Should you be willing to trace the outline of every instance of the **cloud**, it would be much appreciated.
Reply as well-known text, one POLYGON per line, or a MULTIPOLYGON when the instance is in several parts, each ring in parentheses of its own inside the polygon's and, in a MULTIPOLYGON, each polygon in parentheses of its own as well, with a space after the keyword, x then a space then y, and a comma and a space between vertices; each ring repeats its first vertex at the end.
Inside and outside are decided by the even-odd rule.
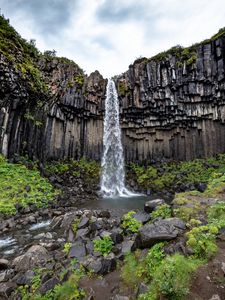
POLYGON ((73 15, 76 1, 70 0, 65 1, 63 0, 46 0, 42 1, 38 0, 14 0, 10 1, 4 1, 4 4, 0 2, 3 8, 3 12, 14 12, 19 15, 25 19, 30 19, 34 25, 35 31, 41 34, 51 35, 56 34, 68 25, 70 21, 70 19, 73 15))
POLYGON ((41 51, 55 49, 58 55, 67 57, 74 60, 88 73, 97 69, 106 77, 124 72, 136 57, 143 56, 150 57, 175 45, 179 44, 187 46, 211 36, 224 26, 224 13, 222 8, 224 5, 223 0, 191 0, 187 1, 173 0, 113 0, 18 0, 0 0, 0 6, 4 15, 10 19, 11 23, 22 36, 28 39, 35 38, 41 51))

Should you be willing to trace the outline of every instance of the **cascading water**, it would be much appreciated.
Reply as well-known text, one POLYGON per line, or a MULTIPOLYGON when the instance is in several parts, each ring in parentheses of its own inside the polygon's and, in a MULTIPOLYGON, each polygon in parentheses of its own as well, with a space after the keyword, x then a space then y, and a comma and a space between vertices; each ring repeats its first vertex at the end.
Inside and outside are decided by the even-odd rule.
POLYGON ((125 188, 125 183, 124 162, 123 149, 121 139, 121 131, 119 121, 119 104, 118 97, 115 85, 113 80, 109 79, 107 86, 105 107, 104 130, 103 143, 104 151, 101 165, 102 167, 101 188, 101 192, 104 197, 113 197, 117 196, 124 197, 135 195, 125 188))

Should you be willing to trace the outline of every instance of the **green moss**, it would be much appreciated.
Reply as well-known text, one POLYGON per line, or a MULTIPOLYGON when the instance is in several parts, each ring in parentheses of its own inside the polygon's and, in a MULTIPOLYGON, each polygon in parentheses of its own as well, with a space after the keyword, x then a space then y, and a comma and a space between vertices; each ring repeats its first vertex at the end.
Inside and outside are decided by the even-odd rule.
POLYGON ((81 88, 83 86, 84 82, 84 75, 82 74, 77 74, 79 75, 75 76, 74 80, 76 84, 77 85, 79 85, 77 86, 81 88))
POLYGON ((15 204, 19 203, 25 207, 26 206, 31 203, 35 204, 39 207, 47 205, 48 201, 54 199, 57 193, 53 188, 51 184, 44 178, 40 175, 39 171, 35 169, 31 170, 27 169, 24 165, 8 163, 1 155, 0 158, 0 213, 8 215, 16 213, 15 204))
POLYGON ((118 86, 118 94, 121 96, 125 96, 127 90, 126 85, 124 81, 119 81, 118 86))

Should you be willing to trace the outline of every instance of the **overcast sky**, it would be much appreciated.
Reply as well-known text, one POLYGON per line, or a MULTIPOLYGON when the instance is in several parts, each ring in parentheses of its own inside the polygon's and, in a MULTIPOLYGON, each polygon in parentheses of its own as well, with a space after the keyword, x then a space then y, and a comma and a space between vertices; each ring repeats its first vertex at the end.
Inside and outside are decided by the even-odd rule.
POLYGON ((149 57, 178 44, 187 46, 211 36, 218 31, 220 27, 225 27, 225 0, 0 0, 1 11, 20 34, 28 40, 35 39, 37 47, 42 51, 55 49, 58 56, 64 56, 74 60, 88 73, 98 69, 106 78, 124 72, 135 59, 141 56, 149 57))

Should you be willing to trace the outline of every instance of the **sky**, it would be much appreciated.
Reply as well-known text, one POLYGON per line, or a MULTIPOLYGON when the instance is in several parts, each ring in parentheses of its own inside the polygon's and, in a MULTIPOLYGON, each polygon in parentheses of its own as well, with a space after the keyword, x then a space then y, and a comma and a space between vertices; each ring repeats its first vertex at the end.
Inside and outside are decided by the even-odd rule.
POLYGON ((177 45, 187 46, 210 37, 217 32, 220 28, 225 27, 225 7, 224 0, 0 0, 1 13, 10 20, 11 25, 27 40, 34 39, 39 50, 56 50, 58 56, 63 56, 73 60, 88 74, 98 69, 104 77, 109 77, 123 73, 136 58, 143 57, 150 57, 177 45))

